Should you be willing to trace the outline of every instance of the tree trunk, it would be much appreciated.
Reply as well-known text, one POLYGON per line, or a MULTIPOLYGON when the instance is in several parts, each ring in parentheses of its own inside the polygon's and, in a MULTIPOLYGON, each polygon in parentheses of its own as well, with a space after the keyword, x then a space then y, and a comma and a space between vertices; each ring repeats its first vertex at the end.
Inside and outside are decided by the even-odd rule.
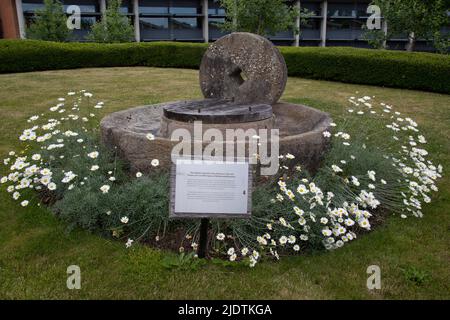
POLYGON ((414 51, 416 41, 414 32, 411 32, 408 37, 408 44, 406 45, 406 49, 409 53, 410 52, 414 51))

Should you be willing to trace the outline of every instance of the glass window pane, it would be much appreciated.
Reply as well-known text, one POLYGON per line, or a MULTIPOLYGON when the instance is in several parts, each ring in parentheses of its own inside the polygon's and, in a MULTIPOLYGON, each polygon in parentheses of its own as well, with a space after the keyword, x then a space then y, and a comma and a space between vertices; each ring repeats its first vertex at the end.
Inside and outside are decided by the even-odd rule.
POLYGON ((201 19, 193 18, 172 18, 171 20, 173 29, 174 39, 202 39, 203 35, 202 30, 202 24, 201 19))
POLYGON ((223 32, 220 28, 221 25, 225 22, 225 18, 209 18, 208 25, 209 23, 209 37, 213 39, 217 39, 227 33, 225 32, 223 32))
POLYGON ((328 3, 328 16, 333 17, 357 17, 357 12, 356 5, 353 3, 328 3))
POLYGON ((140 18, 140 23, 141 37, 143 40, 154 39, 154 40, 159 39, 170 39, 169 20, 168 18, 140 18))
POLYGON ((201 8, 200 1, 192 1, 174 0, 171 2, 170 13, 175 14, 188 14, 186 15, 193 14, 200 14, 201 12, 201 8))
POLYGON ((364 22, 364 20, 346 19, 329 19, 327 22, 327 38, 332 40, 334 39, 345 40, 343 39, 353 40, 361 38, 362 30, 362 25, 364 22))
POLYGON ((321 16, 321 6, 320 2, 316 2, 312 3, 308 2, 301 2, 301 7, 304 8, 305 8, 316 15, 317 16, 321 16))
POLYGON ((37 9, 41 9, 44 7, 43 2, 42 0, 23 0, 22 4, 22 8, 24 12, 33 12, 37 10, 37 9))
POLYGON ((308 19, 306 24, 301 26, 300 29, 301 30, 300 37, 302 39, 320 39, 320 35, 321 21, 318 19, 308 19))
POLYGON ((213 15, 225 15, 225 9, 220 6, 220 1, 218 0, 209 0, 208 7, 208 14, 213 15))
POLYGON ((285 32, 280 32, 274 35, 269 35, 270 39, 275 39, 273 40, 280 39, 294 39, 294 35, 292 31, 283 31, 285 32))
POLYGON ((64 7, 65 12, 69 6, 72 5, 78 5, 80 8, 81 12, 91 13, 100 12, 99 3, 97 0, 60 0, 64 7))
POLYGON ((143 14, 165 14, 169 13, 169 1, 163 1, 145 0, 141 0, 139 3, 139 12, 143 14))
MULTIPOLYGON (((63 0, 65 1, 60 1, 63 5, 65 12, 70 5, 79 5, 81 12, 85 12, 92 13, 100 11, 98 1, 96 0, 63 0)), ((22 7, 24 12, 34 12, 38 9, 44 8, 43 0, 23 0, 22 7)))
POLYGON ((121 6, 120 8, 120 12, 123 14, 133 13, 133 8, 132 1, 130 0, 122 0, 121 6))

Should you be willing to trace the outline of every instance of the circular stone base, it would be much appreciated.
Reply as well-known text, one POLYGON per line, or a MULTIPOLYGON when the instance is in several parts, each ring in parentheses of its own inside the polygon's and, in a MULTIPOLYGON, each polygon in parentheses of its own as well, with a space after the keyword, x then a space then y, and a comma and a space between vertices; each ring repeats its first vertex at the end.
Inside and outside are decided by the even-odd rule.
MULTIPOLYGON (((161 135, 161 123, 163 108, 167 103, 155 105, 143 106, 113 113, 102 119, 101 124, 101 134, 103 143, 112 148, 117 148, 119 156, 129 164, 132 172, 152 172, 151 159, 158 159, 163 167, 170 168, 172 148, 181 141, 171 141, 169 137, 161 135), (145 136, 149 133, 153 134, 156 138, 151 141, 145 136)), ((331 119, 327 113, 302 105, 282 103, 272 105, 274 117, 272 128, 279 129, 280 147, 280 154, 292 153, 308 170, 316 170, 327 147, 329 140, 323 136, 323 132, 330 129, 331 119)), ((244 129, 242 125, 247 123, 241 123, 239 127, 244 129)), ((256 128, 250 125, 244 128, 256 128)), ((210 143, 204 140, 204 146, 210 143)))

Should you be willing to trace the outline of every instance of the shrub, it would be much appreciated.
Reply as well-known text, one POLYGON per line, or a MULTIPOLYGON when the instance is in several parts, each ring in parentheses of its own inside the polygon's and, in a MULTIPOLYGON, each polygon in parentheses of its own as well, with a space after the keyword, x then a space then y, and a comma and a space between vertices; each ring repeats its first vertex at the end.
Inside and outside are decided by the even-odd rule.
MULTIPOLYGON (((332 139, 332 147, 324 159, 324 164, 314 176, 302 169, 291 154, 282 156, 279 176, 270 184, 257 187, 253 195, 253 212, 250 219, 212 220, 210 247, 216 255, 227 257, 230 261, 243 260, 253 266, 261 257, 298 252, 318 248, 335 249, 356 238, 361 232, 368 231, 383 211, 406 217, 422 217, 422 205, 431 201, 432 191, 438 191, 435 183, 442 173, 442 166, 436 166, 429 160, 428 153, 424 148, 427 142, 412 119, 404 117, 390 105, 377 102, 367 96, 360 98, 351 97, 349 113, 339 125, 332 123, 333 133, 324 131, 324 138, 332 139)), ((197 249, 199 234, 199 220, 168 220, 169 182, 167 172, 156 168, 150 175, 130 176, 113 152, 107 150, 98 142, 98 123, 95 119, 95 111, 104 107, 102 102, 93 103, 92 94, 83 91, 71 92, 50 109, 50 114, 34 115, 28 119, 28 126, 19 137, 23 144, 23 149, 9 154, 2 162, 8 167, 6 176, 0 177, 0 183, 4 184, 8 193, 23 206, 43 201, 71 227, 79 227, 124 240, 129 248, 134 241, 153 242, 167 235, 166 243, 173 243, 180 251, 197 249)), ((148 144, 154 143, 153 135, 148 135, 148 144)), ((189 263, 183 259, 174 265, 189 263)))
POLYGON ((131 43, 109 44, 87 43, 60 43, 28 40, 24 41, 8 40, 1 40, 0 45, 0 73, 37 71, 42 70, 67 69, 97 67, 146 66, 157 67, 198 68, 202 56, 206 48, 204 44, 191 44, 159 42, 149 43, 131 43))
POLYGON ((27 30, 28 37, 32 39, 51 41, 66 41, 71 33, 67 26, 67 18, 64 12, 62 3, 57 0, 44 0, 45 7, 42 10, 37 10, 33 22, 27 30))
POLYGON ((290 76, 297 76, 315 79, 338 81, 349 83, 365 84, 410 89, 416 89, 446 93, 450 93, 450 80, 448 76, 450 72, 450 56, 426 53, 413 53, 392 51, 337 47, 329 48, 293 48, 283 47, 281 49, 287 64, 290 76))
POLYGON ((129 18, 121 14, 119 10, 120 10, 121 0, 114 0, 108 2, 108 7, 105 14, 102 18, 100 22, 96 22, 93 26, 91 31, 89 35, 88 34, 88 39, 97 42, 113 43, 122 42, 132 42, 134 35, 134 29, 129 18))
MULTIPOLYGON (((290 76, 310 78, 314 79, 422 90, 445 93, 450 93, 450 57, 446 55, 423 53, 410 53, 381 50, 335 47, 324 48, 308 47, 281 47, 281 51, 285 58, 290 76)), ((60 43, 26 40, 0 40, 0 73, 24 72, 46 70, 98 67, 145 66, 158 67, 189 68, 198 69, 203 55, 207 47, 205 44, 164 42, 113 44, 81 43, 60 43)))

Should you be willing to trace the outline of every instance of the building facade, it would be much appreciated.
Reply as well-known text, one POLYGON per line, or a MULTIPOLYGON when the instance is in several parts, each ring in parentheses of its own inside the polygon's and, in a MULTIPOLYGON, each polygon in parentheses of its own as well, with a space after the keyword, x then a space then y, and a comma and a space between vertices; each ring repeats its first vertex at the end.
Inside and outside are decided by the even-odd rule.
MULTIPOLYGON (((130 18, 135 28, 135 41, 168 41, 209 42, 214 41, 225 34, 219 26, 225 21, 225 10, 221 8, 218 0, 122 0, 121 11, 130 18)), ((370 0, 292 0, 287 2, 291 5, 306 8, 314 14, 301 29, 301 35, 296 35, 292 32, 283 32, 269 37, 276 45, 311 46, 345 46, 368 47, 367 43, 362 37, 362 27, 366 22, 369 16, 367 10, 370 0)), ((26 28, 30 23, 36 10, 43 7, 43 0, 0 0, 0 18, 1 22, 0 35, 4 38, 26 38, 26 28)), ((85 37, 93 23, 100 19, 106 7, 107 0, 60 0, 66 10, 71 5, 78 5, 81 10, 81 29, 74 31, 74 40, 85 41, 85 37)), ((398 39, 391 40, 388 44, 391 49, 404 49, 407 39, 407 35, 399 35, 398 39)), ((416 50, 430 50, 425 41, 417 41, 416 50)))

